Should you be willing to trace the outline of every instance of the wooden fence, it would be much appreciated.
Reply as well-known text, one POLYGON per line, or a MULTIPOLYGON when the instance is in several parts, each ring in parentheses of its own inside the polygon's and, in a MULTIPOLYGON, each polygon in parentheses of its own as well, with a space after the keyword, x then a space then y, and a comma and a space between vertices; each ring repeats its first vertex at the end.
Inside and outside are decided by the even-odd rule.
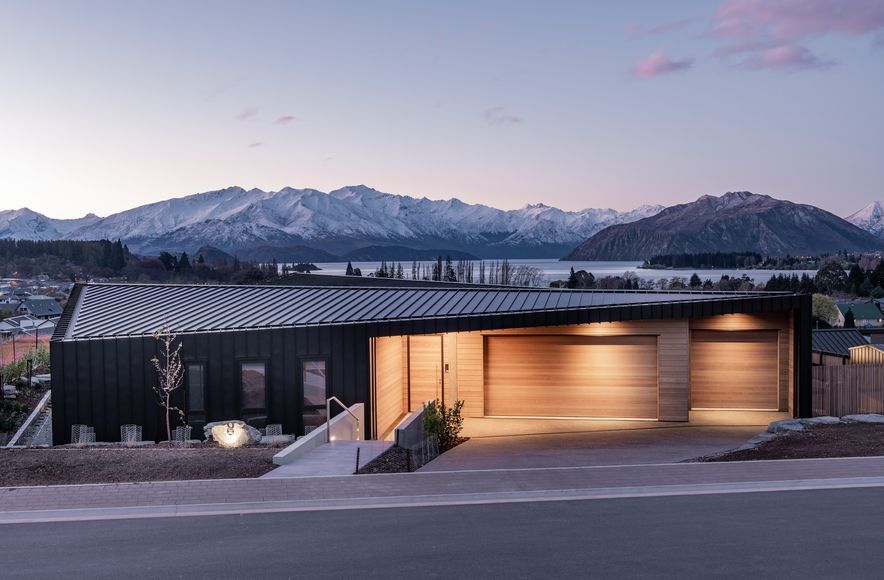
POLYGON ((830 415, 835 416, 862 413, 884 413, 884 365, 829 365, 812 367, 812 391, 814 416, 830 415))

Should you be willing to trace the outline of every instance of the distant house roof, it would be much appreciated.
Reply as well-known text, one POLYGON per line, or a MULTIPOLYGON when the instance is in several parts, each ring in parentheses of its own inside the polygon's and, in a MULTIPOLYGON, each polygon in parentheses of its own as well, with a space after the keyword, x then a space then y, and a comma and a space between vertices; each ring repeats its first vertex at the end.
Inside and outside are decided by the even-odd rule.
POLYGON ((849 348, 869 344, 861 332, 855 329, 823 329, 812 331, 812 351, 847 357, 851 354, 849 348))
POLYGON ((684 305, 697 305, 691 312, 714 314, 715 308, 722 313, 740 312, 743 307, 762 309, 765 302, 782 309, 802 297, 788 293, 758 292, 575 291, 544 288, 456 287, 387 288, 125 284, 84 284, 75 289, 55 334, 54 340, 127 336, 149 336, 165 324, 174 333, 220 332, 246 329, 421 321, 521 314, 560 313, 559 319, 578 321, 579 312, 632 309, 633 317, 660 318, 663 307, 690 315, 684 305))
POLYGON ((42 335, 49 336, 54 330, 57 319, 44 320, 30 315, 20 315, 0 320, 0 332, 16 334, 25 332, 29 333, 33 333, 35 329, 42 335))
POLYGON ((868 348, 884 352, 884 344, 866 343, 866 344, 849 347, 851 351, 860 348, 868 347, 868 348))
POLYGON ((40 299, 27 299, 23 303, 29 314, 39 317, 49 317, 60 316, 63 310, 60 304, 54 300, 40 299))
POLYGON ((855 320, 876 320, 884 318, 884 315, 875 303, 838 303, 837 306, 842 315, 846 314, 848 310, 852 310, 855 320))

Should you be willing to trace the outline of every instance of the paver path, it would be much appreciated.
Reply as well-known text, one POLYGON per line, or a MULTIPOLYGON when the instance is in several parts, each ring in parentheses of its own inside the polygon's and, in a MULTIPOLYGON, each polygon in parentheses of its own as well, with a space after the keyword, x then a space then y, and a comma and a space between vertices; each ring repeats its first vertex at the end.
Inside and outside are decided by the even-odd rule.
POLYGON ((371 499, 398 499, 400 504, 408 504, 411 498, 471 496, 480 500, 483 494, 539 492, 561 493, 595 489, 604 490, 659 486, 689 486, 761 482, 802 482, 828 480, 858 481, 864 478, 877 486, 884 482, 884 457, 718 463, 690 463, 651 465, 451 472, 439 472, 374 475, 262 479, 216 480, 40 487, 0 488, 0 522, 23 521, 23 512, 34 510, 94 510, 102 508, 141 507, 148 513, 151 507, 237 504, 249 504, 254 511, 256 504, 279 502, 332 502, 341 507, 371 499))

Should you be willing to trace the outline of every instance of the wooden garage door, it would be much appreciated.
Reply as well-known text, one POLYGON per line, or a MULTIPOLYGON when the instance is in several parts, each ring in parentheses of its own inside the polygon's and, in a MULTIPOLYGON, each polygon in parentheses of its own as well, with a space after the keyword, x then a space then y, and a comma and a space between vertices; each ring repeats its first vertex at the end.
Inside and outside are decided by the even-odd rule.
POLYGON ((594 337, 574 335, 523 335, 519 336, 487 336, 485 348, 485 415, 516 416, 657 418, 657 353, 656 336, 594 337))
POLYGON ((716 331, 696 330, 691 333, 691 408, 722 409, 753 409, 776 410, 778 406, 778 372, 777 331, 716 331))

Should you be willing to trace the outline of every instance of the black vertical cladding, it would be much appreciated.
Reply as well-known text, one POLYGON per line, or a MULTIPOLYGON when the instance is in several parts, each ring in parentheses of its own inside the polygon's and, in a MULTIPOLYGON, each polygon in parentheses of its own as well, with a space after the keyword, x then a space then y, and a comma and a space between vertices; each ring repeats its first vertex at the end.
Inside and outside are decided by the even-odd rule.
POLYGON ((114 344, 116 360, 116 365, 117 385, 118 391, 117 395, 118 417, 120 424, 129 424, 134 423, 133 416, 133 399, 131 373, 131 368, 129 364, 131 349, 131 341, 127 339, 108 341, 108 342, 114 344))
POLYGON ((58 445, 68 442, 69 426, 65 424, 66 419, 70 414, 68 400, 71 394, 75 395, 75 391, 70 384, 72 376, 67 368, 65 359, 67 354, 70 359, 70 343, 56 342, 50 344, 50 363, 52 369, 58 369, 62 372, 53 372, 51 394, 53 410, 52 416, 53 438, 53 444, 58 445))
POLYGON ((794 316, 797 322, 795 335, 798 351, 796 370, 799 373, 795 382, 797 390, 797 403, 793 407, 798 417, 811 417, 813 413, 812 388, 812 299, 810 294, 801 296, 801 306, 794 316))
POLYGON ((119 401, 119 392, 118 371, 116 363, 117 359, 117 355, 116 350, 118 341, 112 340, 100 341, 103 353, 105 379, 104 384, 106 419, 107 424, 111 426, 120 424, 119 401))
POLYGON ((104 359, 102 349, 104 341, 98 341, 90 341, 89 346, 89 373, 91 382, 90 389, 92 400, 92 414, 93 422, 88 423, 95 426, 96 437, 98 441, 107 441, 109 435, 103 421, 99 421, 97 425, 94 422, 95 418, 105 417, 105 397, 106 395, 104 381, 105 376, 104 359))
POLYGON ((90 352, 90 345, 92 341, 81 341, 74 344, 75 351, 76 373, 75 387, 77 392, 77 415, 78 419, 77 423, 81 424, 92 425, 92 413, 91 402, 92 398, 91 383, 90 352))

